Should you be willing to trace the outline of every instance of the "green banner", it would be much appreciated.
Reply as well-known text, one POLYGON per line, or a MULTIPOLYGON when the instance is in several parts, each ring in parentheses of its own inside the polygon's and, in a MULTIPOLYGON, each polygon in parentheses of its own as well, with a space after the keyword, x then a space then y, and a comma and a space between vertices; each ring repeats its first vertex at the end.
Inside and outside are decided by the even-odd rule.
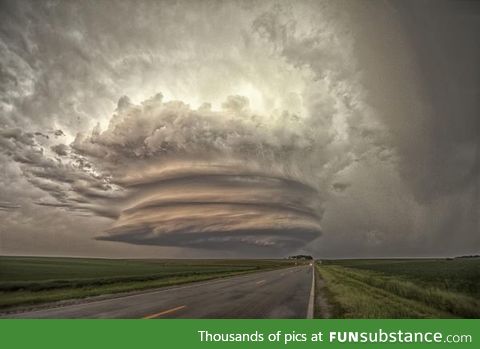
POLYGON ((480 320, 0 320, 1 343, 3 348, 49 348, 53 349, 122 348, 271 348, 394 348, 480 348, 480 320))

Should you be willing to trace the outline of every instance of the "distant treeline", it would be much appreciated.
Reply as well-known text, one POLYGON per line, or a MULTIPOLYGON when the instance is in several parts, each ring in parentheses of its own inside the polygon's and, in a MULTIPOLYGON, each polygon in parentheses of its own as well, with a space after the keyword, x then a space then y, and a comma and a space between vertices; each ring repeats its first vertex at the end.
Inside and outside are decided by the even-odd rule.
POLYGON ((313 260, 313 257, 309 255, 295 255, 293 256, 289 256, 288 259, 305 260, 313 260))
POLYGON ((480 258, 480 255, 464 255, 466 256, 461 256, 455 257, 455 259, 466 258, 480 258))

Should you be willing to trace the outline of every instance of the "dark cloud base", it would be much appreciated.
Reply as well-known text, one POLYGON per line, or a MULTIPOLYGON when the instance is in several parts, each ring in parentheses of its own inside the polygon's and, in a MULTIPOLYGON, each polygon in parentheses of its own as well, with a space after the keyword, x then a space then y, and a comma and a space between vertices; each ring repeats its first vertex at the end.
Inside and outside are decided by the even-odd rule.
POLYGON ((152 235, 152 229, 148 227, 143 227, 131 232, 97 237, 96 239, 102 241, 113 241, 141 245, 155 245, 198 248, 205 249, 232 250, 245 249, 247 245, 250 253, 254 250, 262 253, 275 247, 276 253, 280 255, 283 252, 291 251, 300 248, 310 241, 318 238, 322 233, 318 230, 292 229, 260 229, 229 231, 212 231, 207 233, 203 231, 198 232, 192 231, 161 235, 152 235))

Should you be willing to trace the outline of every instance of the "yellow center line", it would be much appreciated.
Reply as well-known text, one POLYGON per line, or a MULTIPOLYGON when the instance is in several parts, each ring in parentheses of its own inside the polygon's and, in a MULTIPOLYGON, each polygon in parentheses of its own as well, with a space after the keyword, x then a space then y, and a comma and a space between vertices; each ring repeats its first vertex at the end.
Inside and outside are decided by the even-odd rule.
POLYGON ((175 312, 182 309, 187 308, 185 307, 187 306, 183 305, 181 306, 167 310, 157 313, 153 314, 143 317, 143 319, 150 319, 154 318, 171 313, 175 312))

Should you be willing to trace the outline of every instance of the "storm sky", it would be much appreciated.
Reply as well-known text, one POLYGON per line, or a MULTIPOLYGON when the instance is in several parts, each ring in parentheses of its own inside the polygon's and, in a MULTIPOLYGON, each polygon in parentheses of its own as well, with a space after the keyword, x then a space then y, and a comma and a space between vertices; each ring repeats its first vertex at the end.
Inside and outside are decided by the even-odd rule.
POLYGON ((480 253, 479 197, 480 175, 480 3, 463 1, 13 1, 0 1, 0 254, 62 255, 67 256, 192 258, 209 257, 282 257, 294 253, 308 253, 320 258, 353 257, 447 256, 480 253))

